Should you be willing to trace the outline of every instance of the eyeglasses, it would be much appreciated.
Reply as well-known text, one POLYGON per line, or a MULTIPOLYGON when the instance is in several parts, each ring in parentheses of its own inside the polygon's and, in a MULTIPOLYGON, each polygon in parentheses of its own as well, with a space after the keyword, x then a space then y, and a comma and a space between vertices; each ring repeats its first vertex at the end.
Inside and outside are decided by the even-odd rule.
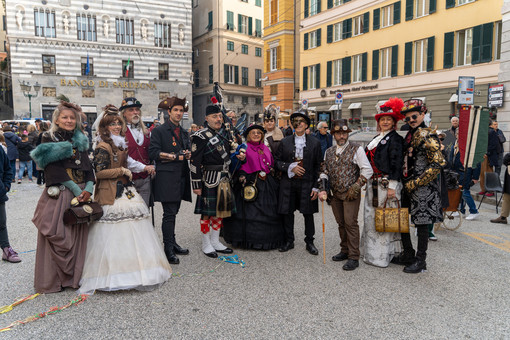
POLYGON ((301 124, 299 123, 304 122, 306 123, 306 120, 302 118, 298 117, 300 118, 294 118, 293 121, 294 122, 297 124, 301 124))
POLYGON ((273 121, 275 120, 273 118, 267 119, 268 118, 264 119, 264 122, 268 122, 273 121))
POLYGON ((122 123, 118 122, 113 122, 109 124, 110 127, 121 126, 122 126, 122 123))
POLYGON ((419 116, 415 114, 410 117, 407 117, 403 120, 406 122, 408 122, 412 120, 415 121, 418 117, 419 116))

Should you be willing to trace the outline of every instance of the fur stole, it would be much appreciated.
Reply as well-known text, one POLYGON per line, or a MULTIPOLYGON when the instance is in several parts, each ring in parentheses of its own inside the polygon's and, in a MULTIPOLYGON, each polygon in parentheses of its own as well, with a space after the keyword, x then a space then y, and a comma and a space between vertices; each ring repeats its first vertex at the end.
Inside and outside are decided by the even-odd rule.
POLYGON ((89 140, 81 131, 75 130, 72 140, 72 144, 67 141, 43 143, 33 150, 30 154, 32 158, 40 168, 44 169, 48 164, 66 159, 72 157, 73 153, 73 148, 77 148, 81 152, 87 151, 89 146, 89 140))

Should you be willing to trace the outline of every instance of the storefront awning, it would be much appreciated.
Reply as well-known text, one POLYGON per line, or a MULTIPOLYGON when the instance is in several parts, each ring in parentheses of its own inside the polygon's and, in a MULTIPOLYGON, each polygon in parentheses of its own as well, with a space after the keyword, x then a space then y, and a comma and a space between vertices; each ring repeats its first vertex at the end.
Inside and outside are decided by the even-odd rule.
POLYGON ((449 100, 450 103, 458 102, 458 95, 456 94, 452 94, 452 95, 449 100))
POLYGON ((335 104, 331 106, 327 111, 334 111, 341 110, 342 108, 342 104, 335 104))
POLYGON ((363 103, 351 103, 348 108, 349 109, 360 109, 362 104, 363 103))

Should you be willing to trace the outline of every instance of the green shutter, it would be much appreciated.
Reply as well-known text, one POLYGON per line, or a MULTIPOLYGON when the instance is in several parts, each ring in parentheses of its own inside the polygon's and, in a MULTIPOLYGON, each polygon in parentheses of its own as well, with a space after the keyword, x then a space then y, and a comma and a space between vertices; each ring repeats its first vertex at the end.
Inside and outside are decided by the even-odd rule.
POLYGON ((309 0, 304 0, 304 18, 307 18, 309 15, 309 0))
POLYGON ((367 79, 367 52, 366 52, 362 54, 362 82, 365 82, 367 79))
POLYGON ((256 26, 255 30, 256 32, 256 36, 261 37, 262 26, 261 26, 262 24, 260 19, 256 19, 255 21, 256 25, 254 26, 256 26))
POLYGON ((351 82, 351 57, 346 57, 342 59, 342 83, 343 85, 352 83, 351 82))
POLYGON ((404 67, 404 75, 407 75, 412 73, 412 54, 413 42, 408 42, 406 43, 405 44, 405 48, 404 67))
POLYGON ((379 77, 379 50, 373 50, 372 61, 372 80, 377 80, 379 77))
POLYGON ((303 89, 301 90, 306 91, 308 88, 308 67, 303 67, 303 89))
POLYGON ((229 65, 225 64, 224 65, 224 83, 228 83, 229 81, 229 65))
POLYGON ((321 0, 317 0, 317 14, 321 12, 321 0))
POLYGON ((394 25, 400 23, 401 21, 401 1, 397 1, 399 2, 394 3, 394 16, 393 23, 394 25))
POLYGON ((249 17, 248 20, 248 35, 252 35, 253 28, 252 25, 253 27, 253 22, 252 17, 249 17))
POLYGON ((328 61, 327 64, 327 72, 326 74, 327 78, 327 82, 326 87, 331 87, 332 85, 332 72, 333 74, 332 66, 332 61, 328 61))
POLYGON ((454 61, 454 32, 446 32, 444 36, 444 51, 443 68, 445 69, 453 67, 454 61))
POLYGON ((234 22, 233 24, 234 18, 233 12, 229 11, 227 11, 227 27, 229 30, 233 30, 234 22))
POLYGON ((435 37, 433 36, 429 38, 428 37, 427 52, 427 67, 426 65, 427 72, 429 71, 433 71, 434 69, 434 63, 435 43, 435 37))
POLYGON ((365 12, 363 16, 363 33, 367 33, 369 30, 369 12, 365 12))
POLYGON ((328 25, 327 28, 327 43, 332 43, 333 41, 333 25, 328 25))
POLYGON ((481 56, 481 62, 488 62, 492 61, 492 53, 493 31, 493 25, 494 25, 491 21, 491 23, 484 24, 482 28, 482 33, 481 56))
POLYGON ((432 14, 436 12, 436 0, 429 0, 429 14, 432 14))
POLYGON ((321 87, 320 78, 320 63, 318 64, 316 64, 316 89, 319 89, 321 87))
POLYGON ((398 45, 394 45, 393 47, 392 45, 392 49, 391 68, 391 77, 396 77, 398 74, 398 45))
POLYGON ((208 13, 208 27, 207 25, 208 30, 211 30, 213 25, 213 12, 211 11, 209 12, 208 13))
POLYGON ((327 3, 327 8, 329 9, 333 8, 333 0, 328 0, 327 3))
POLYGON ((413 15, 414 7, 413 9, 414 0, 406 0, 406 21, 408 21, 413 19, 413 15))
POLYGON ((241 33, 242 31, 242 15, 240 14, 238 14, 238 32, 241 33))
POLYGON ((378 8, 373 11, 373 30, 378 30, 380 26, 380 9, 378 8))
POLYGON ((455 7, 455 0, 446 0, 446 9, 452 8, 455 7))
POLYGON ((239 68, 238 66, 234 66, 234 81, 236 85, 239 84, 239 68))
POLYGON ((478 25, 480 26, 475 26, 473 29, 472 52, 472 57, 471 64, 477 64, 481 62, 481 55, 482 33, 482 25, 478 25))
POLYGON ((308 41, 309 37, 307 36, 310 34, 306 33, 304 35, 304 50, 308 50, 308 41))
POLYGON ((316 32, 317 39, 317 43, 316 46, 319 47, 321 46, 321 29, 318 29, 316 32))
POLYGON ((352 35, 352 18, 351 18, 344 20, 342 24, 343 26, 342 35, 342 39, 346 39, 351 37, 352 35))

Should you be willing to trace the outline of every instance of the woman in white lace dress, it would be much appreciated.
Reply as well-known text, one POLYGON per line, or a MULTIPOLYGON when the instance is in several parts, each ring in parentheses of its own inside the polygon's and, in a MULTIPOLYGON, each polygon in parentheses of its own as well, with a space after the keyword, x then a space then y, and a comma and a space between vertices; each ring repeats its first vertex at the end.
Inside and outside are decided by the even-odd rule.
POLYGON ((102 205, 104 216, 90 227, 85 263, 79 290, 80 293, 92 293, 96 290, 110 291, 128 289, 148 290, 156 288, 171 277, 171 269, 150 220, 149 211, 141 196, 137 193, 131 181, 131 173, 127 168, 128 159, 127 150, 127 144, 122 133, 124 129, 124 121, 118 114, 118 109, 110 104, 105 110, 104 114, 99 124, 98 135, 100 139, 94 151, 94 164, 97 180, 94 199, 102 205))

